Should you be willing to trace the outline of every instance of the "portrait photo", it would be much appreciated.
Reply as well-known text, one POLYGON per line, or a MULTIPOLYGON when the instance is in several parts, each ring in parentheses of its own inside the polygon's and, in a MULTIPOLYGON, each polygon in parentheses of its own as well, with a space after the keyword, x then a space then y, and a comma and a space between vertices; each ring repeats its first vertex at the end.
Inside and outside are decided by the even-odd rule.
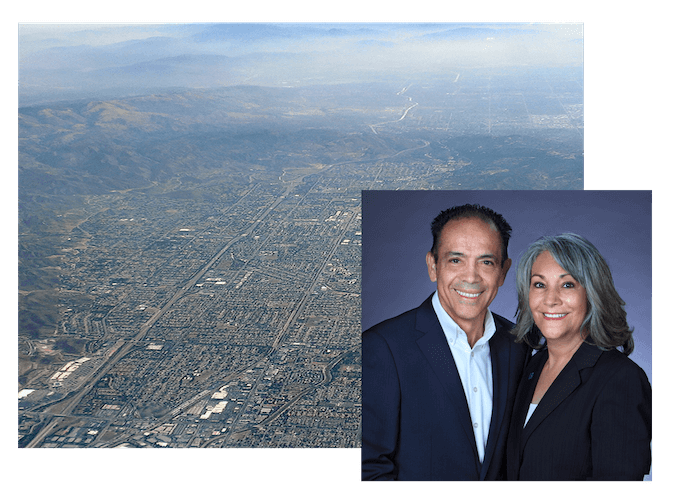
MULTIPOLYGON (((393 358, 397 358, 395 337, 406 327, 420 330, 421 314, 408 320, 406 312, 419 309, 433 297, 433 307, 445 304, 443 293, 437 299, 440 283, 433 282, 440 276, 430 252, 434 252, 431 225, 441 213, 453 207, 479 205, 499 214, 493 223, 487 219, 488 226, 502 231, 499 219, 508 223, 510 237, 506 255, 500 260, 500 244, 497 252, 486 252, 480 257, 493 256, 495 262, 481 261, 498 267, 509 259, 488 307, 500 331, 503 318, 512 323, 518 322, 518 287, 516 283, 520 260, 534 243, 563 235, 574 235, 595 251, 605 262, 625 313, 634 344, 625 357, 641 368, 643 403, 648 409, 641 415, 650 436, 651 406, 649 383, 653 387, 653 292, 652 269, 653 241, 652 226, 653 192, 648 190, 518 191, 368 191, 362 191, 362 330, 386 346, 393 358)), ((370 373, 380 373, 381 369, 403 370, 402 365, 383 363, 368 369, 370 347, 363 352, 365 371, 363 375, 363 436, 371 435, 366 428, 370 422, 382 422, 370 413, 368 397, 373 391, 368 388, 370 373)), ((491 479, 493 465, 482 465, 484 446, 478 443, 480 479, 491 479)), ((400 388, 399 415, 393 422, 402 432, 405 425, 404 391, 400 388)), ((405 454, 404 435, 392 440, 392 456, 405 454)), ((431 468, 423 473, 424 480, 443 480, 444 474, 431 468)), ((429 346, 428 359, 445 357, 449 352, 436 346, 436 350, 429 346)), ((425 351, 423 335, 407 348, 414 351, 425 351)), ((406 470, 406 465, 395 464, 388 474, 395 478, 406 470)), ((529 348, 524 363, 526 369, 537 350, 529 348)), ((475 300, 471 290, 459 291, 463 300, 475 300)), ((510 464, 496 464, 496 471, 510 469, 510 464)), ((652 469, 645 472, 643 480, 652 480, 652 469)), ((384 465, 374 458, 373 471, 384 465)), ((425 450, 434 456, 435 442, 425 450)), ((494 444, 489 436, 486 446, 488 452, 494 444)), ((386 439, 381 430, 374 439, 386 439)), ((534 374, 525 372, 522 383, 534 374)), ((437 400, 431 408, 442 408, 437 400)), ((599 352, 610 349, 592 347, 599 352)), ((491 315, 487 313, 486 325, 491 315)))

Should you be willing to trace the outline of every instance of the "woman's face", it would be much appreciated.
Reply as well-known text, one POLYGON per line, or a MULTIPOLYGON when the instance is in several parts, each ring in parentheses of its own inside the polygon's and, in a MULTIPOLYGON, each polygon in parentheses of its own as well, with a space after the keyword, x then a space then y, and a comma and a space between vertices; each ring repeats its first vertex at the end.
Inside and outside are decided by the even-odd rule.
POLYGON ((536 324, 550 345, 580 342, 581 338, 580 332, 583 321, 587 313, 587 295, 584 287, 556 262, 549 252, 545 251, 536 258, 532 268, 529 295, 529 305, 536 324))

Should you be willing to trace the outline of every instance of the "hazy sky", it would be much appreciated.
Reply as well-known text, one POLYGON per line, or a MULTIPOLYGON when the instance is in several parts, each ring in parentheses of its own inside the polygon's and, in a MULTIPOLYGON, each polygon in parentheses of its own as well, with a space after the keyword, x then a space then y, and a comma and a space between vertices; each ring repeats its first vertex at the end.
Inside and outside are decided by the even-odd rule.
MULTIPOLYGON (((356 40, 369 39, 406 43, 423 36, 456 30, 460 32, 471 29, 480 30, 484 29, 499 32, 513 31, 534 32, 546 43, 583 40, 583 24, 569 23, 557 24, 535 23, 518 24, 514 23, 362 23, 270 23, 164 24, 119 24, 51 23, 47 24, 33 23, 19 24, 20 51, 25 54, 50 48, 84 45, 95 47, 130 41, 140 41, 155 37, 166 37, 187 42, 188 44, 204 42, 198 38, 210 36, 215 40, 220 32, 222 41, 231 38, 245 40, 270 38, 302 41, 295 47, 302 50, 314 48, 306 43, 312 39, 352 37, 356 40)), ((532 50, 540 49, 534 46, 532 50)))
POLYGON ((19 25, 20 50, 23 55, 33 52, 60 46, 64 47, 82 45, 99 46, 132 40, 141 40, 156 36, 166 36, 168 25, 132 24, 128 25, 110 24, 84 24, 80 23, 66 24, 41 24, 25 23, 19 25))
POLYGON ((19 88, 22 104, 38 99, 45 100, 77 96, 80 91, 88 97, 103 89, 118 89, 120 93, 172 87, 185 88, 206 88, 238 84, 277 85, 348 82, 417 75, 440 75, 466 67, 583 66, 583 24, 500 23, 496 24, 372 23, 221 23, 214 24, 19 24, 19 88))

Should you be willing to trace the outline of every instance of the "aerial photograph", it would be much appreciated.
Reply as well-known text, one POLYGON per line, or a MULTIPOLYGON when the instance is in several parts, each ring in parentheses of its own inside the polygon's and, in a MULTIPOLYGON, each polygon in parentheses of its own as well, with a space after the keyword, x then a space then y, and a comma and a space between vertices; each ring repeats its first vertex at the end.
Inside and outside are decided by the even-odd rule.
POLYGON ((18 448, 359 448, 361 427, 361 194, 363 190, 566 190, 583 189, 583 24, 373 23, 55 24, 19 24, 18 448))

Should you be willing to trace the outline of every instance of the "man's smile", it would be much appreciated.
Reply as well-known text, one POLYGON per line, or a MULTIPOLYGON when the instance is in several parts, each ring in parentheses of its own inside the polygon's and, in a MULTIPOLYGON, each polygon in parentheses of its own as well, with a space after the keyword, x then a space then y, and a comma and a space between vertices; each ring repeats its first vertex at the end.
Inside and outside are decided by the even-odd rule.
POLYGON ((475 293, 463 292, 459 290, 455 289, 454 289, 458 294, 465 298, 476 298, 480 296, 483 292, 475 293))

